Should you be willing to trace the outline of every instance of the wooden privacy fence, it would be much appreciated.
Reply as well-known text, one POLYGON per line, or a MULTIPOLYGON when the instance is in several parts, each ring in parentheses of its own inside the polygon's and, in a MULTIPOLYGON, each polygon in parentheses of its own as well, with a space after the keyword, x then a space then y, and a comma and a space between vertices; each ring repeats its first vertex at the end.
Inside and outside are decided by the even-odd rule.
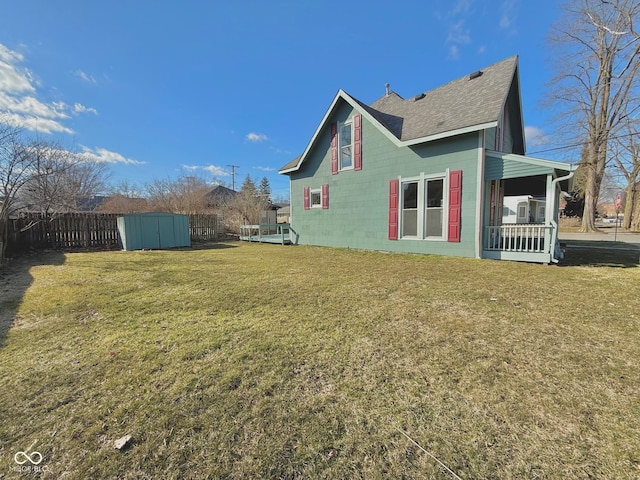
POLYGON ((210 240, 224 237, 225 233, 225 228, 221 218, 217 215, 213 214, 191 214, 189 218, 190 237, 192 241, 197 241, 210 240))
MULTIPOLYGON (((119 242, 117 223, 118 214, 87 213, 42 214, 36 213, 27 213, 11 219, 9 225, 7 252, 17 252, 33 249, 56 248, 94 248, 117 247, 119 242)), ((190 236, 192 241, 200 241, 218 239, 225 236, 224 227, 221 220, 214 214, 189 215, 190 236)))

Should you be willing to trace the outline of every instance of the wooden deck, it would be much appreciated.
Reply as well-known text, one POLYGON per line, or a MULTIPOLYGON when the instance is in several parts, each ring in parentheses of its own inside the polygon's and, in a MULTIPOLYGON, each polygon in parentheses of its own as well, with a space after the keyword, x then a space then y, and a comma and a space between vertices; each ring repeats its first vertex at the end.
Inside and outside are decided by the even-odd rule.
POLYGON ((240 227, 240 240, 253 242, 270 243, 286 245, 294 244, 295 242, 291 236, 295 237, 289 223, 281 223, 279 224, 270 224, 248 225, 244 225, 240 227))

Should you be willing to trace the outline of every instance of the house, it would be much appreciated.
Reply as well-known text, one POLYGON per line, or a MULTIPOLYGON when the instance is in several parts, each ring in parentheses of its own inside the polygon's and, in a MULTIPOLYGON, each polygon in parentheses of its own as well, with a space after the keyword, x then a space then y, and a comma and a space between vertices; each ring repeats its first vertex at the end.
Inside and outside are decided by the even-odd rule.
POLYGON ((503 203, 502 224, 513 224, 544 223, 546 209, 546 198, 535 198, 530 195, 518 195, 514 196, 504 196, 503 203))
POLYGON ((286 206, 281 206, 277 211, 277 223, 287 223, 289 222, 290 212, 290 206, 288 205, 284 205, 286 206))
POLYGON ((290 178, 290 224, 301 244, 539 262, 557 262, 561 256, 557 235, 558 206, 561 189, 566 189, 575 169, 573 165, 526 156, 520 93, 518 57, 514 56, 430 91, 405 99, 387 87, 386 93, 369 106, 342 90, 338 91, 302 154, 285 165, 278 171, 290 178), (534 219, 521 223, 503 215, 506 197, 524 196, 542 200, 545 208, 538 208, 534 219))
POLYGON ((228 205, 235 199, 238 194, 235 190, 230 189, 222 185, 217 185, 207 194, 208 198, 208 206, 212 208, 220 208, 224 207, 228 205))

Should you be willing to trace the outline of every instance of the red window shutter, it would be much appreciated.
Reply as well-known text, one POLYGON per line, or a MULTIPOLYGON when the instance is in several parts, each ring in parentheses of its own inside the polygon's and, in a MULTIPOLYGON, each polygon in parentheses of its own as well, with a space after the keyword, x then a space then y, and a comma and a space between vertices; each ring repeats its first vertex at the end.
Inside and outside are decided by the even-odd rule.
POLYGON ((353 118, 353 138, 354 146, 353 144, 354 152, 354 170, 362 170, 362 125, 361 114, 356 114, 353 118))
POLYGON ((338 174, 338 130, 337 123, 333 122, 331 125, 331 170, 332 174, 338 174))
POLYGON ((328 209, 329 207, 329 185, 327 184, 323 184, 322 187, 322 208, 324 209, 328 209))
POLYGON ((398 240, 398 211, 399 189, 399 179, 394 179, 389 181, 389 229, 388 236, 389 240, 398 240))
POLYGON ((304 187, 304 209, 307 210, 310 208, 310 187, 304 187))
POLYGON ((462 173, 461 169, 456 171, 450 171, 449 176, 449 203, 448 207, 449 211, 448 226, 448 242, 460 242, 461 222, 461 199, 462 173))

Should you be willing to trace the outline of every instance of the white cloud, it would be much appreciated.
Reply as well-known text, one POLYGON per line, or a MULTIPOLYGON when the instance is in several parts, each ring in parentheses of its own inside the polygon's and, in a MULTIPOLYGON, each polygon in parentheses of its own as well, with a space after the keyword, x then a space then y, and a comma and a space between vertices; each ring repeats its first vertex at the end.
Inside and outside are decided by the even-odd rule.
POLYGON ((184 165, 183 163, 182 168, 188 171, 193 172, 199 170, 205 171, 209 173, 214 176, 229 176, 230 174, 222 167, 211 165, 200 166, 198 165, 184 165))
POLYGON ((69 119, 73 116, 86 113, 98 114, 95 109, 76 103, 72 107, 63 102, 45 102, 39 99, 31 72, 20 65, 25 59, 21 53, 11 50, 0 43, 0 117, 1 121, 42 133, 62 132, 67 133, 74 133, 72 129, 63 125, 62 121, 69 119))
POLYGON ((246 139, 251 142, 260 142, 267 141, 268 137, 264 134, 260 134, 252 132, 246 135, 246 139))
POLYGON ((500 14, 500 20, 499 24, 500 28, 506 30, 510 30, 510 33, 513 34, 517 32, 514 26, 517 16, 515 11, 517 4, 517 0, 504 0, 501 5, 500 14))
POLYGON ((93 76, 86 73, 81 70, 77 70, 74 74, 85 82, 95 84, 97 83, 96 79, 93 76))
POLYGON ((470 32, 468 28, 465 28, 465 20, 461 20, 456 23, 451 25, 450 24, 447 40, 447 42, 457 44, 467 44, 471 42, 470 32))
POLYGON ((0 44, 0 91, 13 93, 30 92, 36 91, 32 83, 32 74, 27 70, 18 66, 24 59, 22 54, 8 49, 4 45, 0 44))
POLYGON ((8 112, 19 115, 24 115, 52 119, 65 119, 70 117, 64 110, 68 110, 66 104, 60 102, 48 104, 43 103, 33 96, 13 96, 0 91, 0 111, 8 112))
POLYGON ((213 165, 209 165, 202 167, 205 171, 209 172, 211 175, 216 176, 228 176, 230 175, 226 170, 221 167, 220 167, 213 165))
POLYGON ((550 140, 548 136, 539 128, 534 126, 525 126, 525 135, 527 147, 537 147, 549 144, 550 140))
POLYGON ((25 128, 25 129, 41 133, 49 134, 55 132, 67 133, 72 134, 74 131, 64 126, 59 122, 51 119, 32 117, 34 116, 26 116, 10 112, 4 112, 0 110, 0 123, 14 126, 18 128, 25 128))
POLYGON ((451 12, 454 15, 467 12, 470 8, 473 2, 473 0, 458 0, 454 8, 451 12))
POLYGON ((135 165, 142 165, 147 162, 127 158, 120 154, 103 148, 98 148, 92 149, 83 145, 81 155, 87 161, 99 163, 115 163, 135 165))
POLYGON ((449 53, 450 57, 454 59, 458 59, 459 57, 459 47, 456 45, 451 45, 449 48, 449 53))
POLYGON ((272 150, 278 154, 292 155, 290 154, 293 154, 289 151, 288 150, 275 147, 270 147, 271 149, 272 150))
POLYGON ((271 167, 267 167, 257 166, 252 168, 259 170, 266 172, 269 172, 276 171, 276 169, 271 167))
POLYGON ((84 105, 77 103, 75 103, 73 108, 73 112, 77 114, 84 113, 90 113, 96 115, 97 115, 97 110, 93 108, 85 107, 84 105))

